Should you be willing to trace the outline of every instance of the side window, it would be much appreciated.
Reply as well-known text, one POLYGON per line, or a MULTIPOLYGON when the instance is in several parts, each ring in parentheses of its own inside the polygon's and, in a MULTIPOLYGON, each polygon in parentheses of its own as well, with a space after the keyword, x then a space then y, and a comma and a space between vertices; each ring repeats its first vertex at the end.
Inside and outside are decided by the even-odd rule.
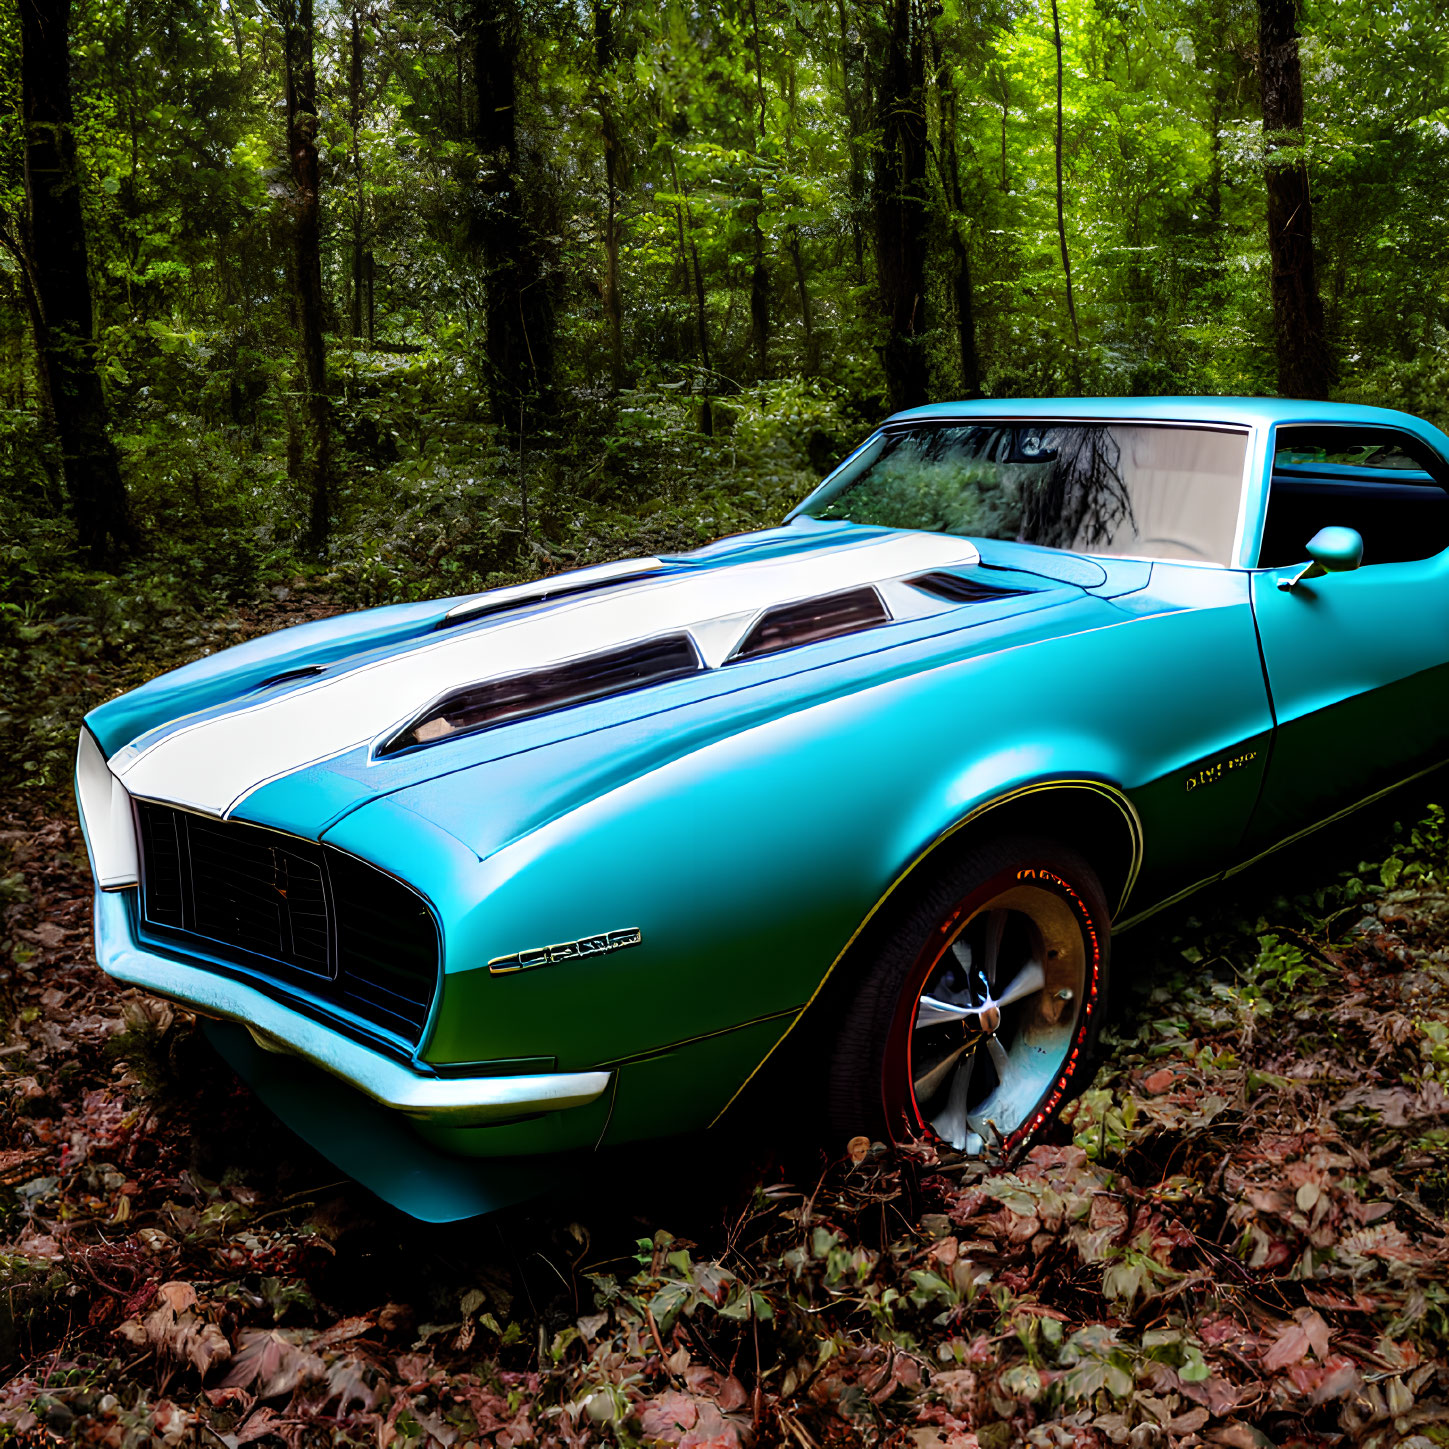
POLYGON ((1305 544, 1321 527, 1337 525, 1357 529, 1364 541, 1363 565, 1423 559, 1449 548, 1449 465, 1421 440, 1399 430, 1338 425, 1280 426, 1276 432, 1266 521, 1258 563, 1261 568, 1293 565, 1306 559, 1305 544))

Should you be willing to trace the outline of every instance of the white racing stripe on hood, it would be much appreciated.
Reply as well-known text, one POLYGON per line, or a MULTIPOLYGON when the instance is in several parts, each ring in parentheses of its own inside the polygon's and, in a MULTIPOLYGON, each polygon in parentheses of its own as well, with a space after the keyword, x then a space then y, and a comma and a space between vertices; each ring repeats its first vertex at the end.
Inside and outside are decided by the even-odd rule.
MULTIPOLYGON (((758 612, 769 607, 936 568, 979 563, 977 549, 964 539, 929 533, 902 533, 799 554, 644 580, 516 614, 504 614, 489 624, 432 635, 409 651, 348 670, 344 664, 312 683, 274 697, 241 702, 230 714, 186 723, 137 751, 132 745, 114 755, 111 765, 133 795, 170 802, 222 817, 260 786, 298 769, 345 752, 403 724, 444 693, 479 682, 543 667, 693 627, 710 636, 709 624, 726 616, 741 616, 740 635, 758 612)), ((710 637, 705 659, 720 658, 719 643, 710 637)))

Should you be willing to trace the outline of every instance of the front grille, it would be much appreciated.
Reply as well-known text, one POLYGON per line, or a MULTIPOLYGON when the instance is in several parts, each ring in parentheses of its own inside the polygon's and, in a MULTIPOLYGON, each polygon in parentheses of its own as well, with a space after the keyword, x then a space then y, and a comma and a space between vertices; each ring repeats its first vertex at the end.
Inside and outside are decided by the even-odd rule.
POLYGON ((389 875, 343 852, 253 826, 209 819, 144 801, 137 804, 142 852, 142 912, 144 923, 165 933, 205 940, 213 953, 251 975, 283 987, 292 987, 416 1045, 420 1040, 437 986, 440 953, 436 922, 422 898, 389 875))
MULTIPOLYGON (((182 898, 183 928, 203 937, 325 977, 331 975, 330 922, 324 866, 319 853, 293 847, 282 838, 262 830, 240 830, 225 823, 183 816, 178 819, 178 837, 185 831, 191 901, 182 898)), ((174 919, 176 906, 168 901, 167 915, 174 919)))

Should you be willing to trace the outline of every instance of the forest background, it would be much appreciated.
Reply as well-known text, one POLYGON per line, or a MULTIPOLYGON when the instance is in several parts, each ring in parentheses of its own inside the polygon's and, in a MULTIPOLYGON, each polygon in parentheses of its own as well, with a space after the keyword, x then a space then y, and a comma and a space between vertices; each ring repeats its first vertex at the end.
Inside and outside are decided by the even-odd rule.
POLYGON ((1382 403, 1445 419, 1449 325, 1449 32, 1434 0, 1296 5, 1290 0, 731 0, 716 7, 600 0, 0 0, 0 664, 0 777, 53 787, 63 779, 75 720, 97 692, 94 666, 195 637, 193 618, 270 590, 309 585, 348 605, 466 590, 627 553, 680 547, 774 520, 888 410, 935 398, 1072 393, 1274 393, 1382 403), (89 665, 79 675, 49 658, 60 642, 89 665))

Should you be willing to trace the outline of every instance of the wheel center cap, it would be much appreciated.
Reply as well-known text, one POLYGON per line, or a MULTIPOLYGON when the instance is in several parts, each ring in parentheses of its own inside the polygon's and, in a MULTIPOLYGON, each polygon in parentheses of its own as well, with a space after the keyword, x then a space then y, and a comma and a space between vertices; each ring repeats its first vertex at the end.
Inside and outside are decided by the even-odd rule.
POLYGON ((999 1007, 995 1005, 989 1005, 980 1009, 978 1016, 980 1030, 987 1034, 995 1033, 1001 1024, 1001 1012, 999 1007))

